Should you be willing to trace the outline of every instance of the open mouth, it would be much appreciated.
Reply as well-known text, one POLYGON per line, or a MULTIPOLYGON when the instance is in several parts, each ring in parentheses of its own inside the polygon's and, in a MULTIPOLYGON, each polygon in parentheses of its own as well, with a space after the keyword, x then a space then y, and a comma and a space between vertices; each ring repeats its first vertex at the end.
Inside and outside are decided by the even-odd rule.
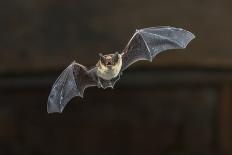
POLYGON ((107 62, 106 65, 108 66, 112 66, 114 65, 110 62, 107 62))

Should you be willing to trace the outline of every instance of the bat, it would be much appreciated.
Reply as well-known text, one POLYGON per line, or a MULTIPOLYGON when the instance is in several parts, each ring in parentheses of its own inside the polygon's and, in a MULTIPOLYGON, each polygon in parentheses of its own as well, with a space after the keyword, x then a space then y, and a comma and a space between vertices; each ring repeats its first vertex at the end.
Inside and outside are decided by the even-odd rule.
POLYGON ((91 67, 87 67, 80 64, 74 61, 64 70, 55 82, 51 90, 50 94, 48 98, 47 107, 47 112, 52 113, 56 112, 61 113, 67 104, 73 97, 78 96, 83 97, 85 89, 89 87, 96 86, 105 89, 109 87, 113 88, 115 84, 120 78, 123 71, 136 62, 140 60, 147 60, 151 62, 156 55, 163 51, 174 49, 185 49, 189 42, 195 38, 194 34, 186 30, 180 28, 176 28, 167 26, 163 26, 161 27, 153 27, 136 30, 135 32, 122 52, 113 52, 113 54, 108 54, 104 55, 101 53, 99 53, 99 60, 95 65, 91 67))

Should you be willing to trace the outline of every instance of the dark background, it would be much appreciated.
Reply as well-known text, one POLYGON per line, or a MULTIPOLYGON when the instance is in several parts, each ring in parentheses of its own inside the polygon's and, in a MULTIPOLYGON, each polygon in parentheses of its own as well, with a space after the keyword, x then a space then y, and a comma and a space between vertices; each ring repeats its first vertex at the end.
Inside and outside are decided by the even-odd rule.
POLYGON ((9 0, 0 2, 0 155, 52 155, 74 154, 89 155, 142 155, 228 155, 232 154, 232 48, 231 44, 232 38, 232 0, 174 0, 170 1, 158 0, 122 0, 112 1, 94 0, 90 1, 82 0, 9 0), (52 85, 62 70, 68 66, 74 59, 79 63, 89 66, 94 65, 98 59, 97 53, 102 52, 106 54, 116 50, 122 50, 125 46, 136 29, 162 25, 167 25, 184 28, 194 33, 196 37, 186 50, 174 50, 159 54, 152 63, 146 62, 138 62, 126 71, 114 90, 93 88, 86 89, 84 100, 77 97, 70 102, 62 114, 47 114, 46 109, 47 98, 52 85))

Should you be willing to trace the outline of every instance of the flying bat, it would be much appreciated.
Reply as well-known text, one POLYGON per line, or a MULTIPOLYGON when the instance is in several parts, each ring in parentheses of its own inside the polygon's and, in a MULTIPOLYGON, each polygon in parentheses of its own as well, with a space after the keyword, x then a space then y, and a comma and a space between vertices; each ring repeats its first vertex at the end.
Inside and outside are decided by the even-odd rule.
POLYGON ((73 97, 78 96, 83 97, 85 89, 89 87, 96 86, 104 89, 109 87, 113 88, 116 82, 119 80, 122 73, 125 70, 134 63, 140 60, 147 60, 151 62, 156 55, 161 52, 166 50, 175 49, 185 49, 189 42, 195 38, 194 34, 181 28, 177 28, 166 26, 161 27, 153 27, 136 30, 135 32, 122 52, 116 52, 112 54, 103 55, 101 52, 99 55, 99 60, 95 65, 91 67, 87 67, 78 63, 74 61, 63 71, 54 84, 48 98, 47 107, 47 112, 52 113, 57 112, 62 113, 63 109, 67 104, 73 97))

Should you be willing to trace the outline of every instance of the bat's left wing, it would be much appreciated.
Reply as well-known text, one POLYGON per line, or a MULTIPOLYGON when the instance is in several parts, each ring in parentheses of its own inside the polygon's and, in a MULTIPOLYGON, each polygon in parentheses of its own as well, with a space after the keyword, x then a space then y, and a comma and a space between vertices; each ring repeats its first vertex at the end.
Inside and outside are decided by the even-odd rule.
POLYGON ((152 61, 153 58, 159 53, 166 50, 173 49, 185 49, 189 42, 195 38, 194 34, 190 32, 180 28, 168 27, 169 26, 164 26, 162 27, 154 27, 141 29, 136 31, 125 48, 122 53, 122 71, 123 71, 131 65, 139 60, 147 60, 152 61))
POLYGON ((98 86, 98 80, 95 69, 96 68, 88 69, 84 66, 75 62, 74 62, 70 65, 63 71, 54 84, 50 93, 49 98, 48 96, 47 109, 48 113, 52 113, 57 112, 61 113, 67 104, 73 97, 78 96, 83 97, 85 89, 92 86, 98 86))

